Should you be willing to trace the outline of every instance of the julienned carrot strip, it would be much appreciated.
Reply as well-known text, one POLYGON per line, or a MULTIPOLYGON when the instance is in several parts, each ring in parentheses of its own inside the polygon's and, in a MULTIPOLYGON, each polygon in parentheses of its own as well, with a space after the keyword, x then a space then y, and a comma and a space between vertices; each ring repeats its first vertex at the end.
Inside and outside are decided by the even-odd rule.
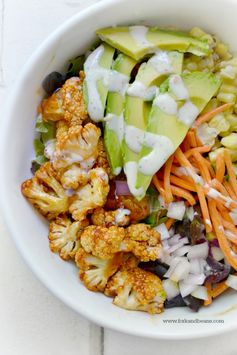
POLYGON ((232 103, 226 103, 198 117, 198 118, 195 123, 195 127, 198 127, 205 122, 207 122, 217 114, 222 112, 226 110, 232 106, 234 104, 232 103))
POLYGON ((229 288, 225 283, 225 281, 222 282, 217 284, 215 288, 212 289, 211 294, 213 298, 216 298, 217 297, 229 288))
POLYGON ((184 156, 185 154, 186 158, 188 158, 196 151, 197 151, 201 153, 206 153, 210 151, 211 149, 211 147, 209 146, 200 146, 202 147, 197 147, 189 149, 190 150, 185 151, 184 156))
POLYGON ((196 192, 196 190, 192 183, 191 183, 188 181, 182 178, 180 178, 174 175, 170 175, 170 179, 171 183, 177 186, 193 192, 196 192))
POLYGON ((211 218, 216 235, 221 249, 227 260, 232 267, 236 270, 237 270, 237 259, 236 257, 232 255, 230 246, 228 241, 225 236, 224 231, 224 230, 221 219, 216 208, 216 204, 214 200, 213 199, 209 199, 208 203, 211 216, 211 218))
POLYGON ((228 192, 225 188, 221 183, 219 180, 215 179, 214 178, 211 182, 211 186, 221 192, 221 194, 228 197, 229 196, 228 192))
POLYGON ((229 195, 233 200, 237 201, 237 198, 229 182, 224 180, 223 183, 223 185, 227 191, 229 195))
POLYGON ((154 175, 152 179, 153 184, 154 184, 158 191, 161 195, 164 199, 165 193, 165 192, 161 184, 156 175, 154 175))
POLYGON ((170 218, 165 222, 165 224, 166 226, 168 230, 169 230, 175 221, 174 219, 170 218))
POLYGON ((204 192, 201 186, 197 184, 196 185, 196 189, 200 205, 200 206, 202 213, 205 225, 206 232, 209 233, 212 231, 212 225, 208 223, 211 221, 210 218, 209 212, 205 196, 204 192))
POLYGON ((185 199, 189 202, 190 205, 195 205, 196 203, 195 199, 194 198, 191 193, 190 193, 182 188, 175 186, 171 185, 171 190, 174 195, 181 197, 185 199))
POLYGON ((164 172, 164 184, 165 202, 168 204, 173 201, 173 197, 170 183, 170 179, 171 167, 173 163, 174 156, 172 155, 167 161, 165 165, 164 172))
POLYGON ((215 174, 216 175, 214 170, 210 162, 206 159, 205 158, 205 163, 208 168, 209 171, 212 178, 215 178, 215 174))
POLYGON ((197 144, 195 135, 193 131, 193 130, 190 129, 187 134, 186 139, 188 140, 190 147, 194 148, 197 147, 197 144))
POLYGON ((201 175, 203 179, 207 182, 208 182, 212 179, 211 178, 208 168, 206 164, 206 161, 197 150, 193 153, 193 155, 196 160, 198 164, 201 175))
POLYGON ((211 304, 212 302, 212 291, 211 284, 207 282, 205 284, 206 289, 207 287, 208 300, 205 300, 204 302, 204 306, 207 306, 211 304))
POLYGON ((222 154, 218 154, 216 160, 216 179, 221 183, 222 183, 225 173, 225 165, 224 160, 222 154))
MULTIPOLYGON (((234 224, 232 219, 229 214, 228 210, 223 206, 222 205, 221 214, 221 215, 225 221, 232 223, 234 227, 234 224)), ((218 202, 217 204, 217 208, 219 209, 218 202)))
POLYGON ((186 157, 179 147, 178 147, 175 153, 175 156, 181 166, 187 168, 187 167, 193 169, 192 165, 186 157))
POLYGON ((228 150, 226 148, 224 151, 224 157, 226 166, 230 181, 231 185, 236 196, 237 196, 237 182, 233 167, 230 155, 228 150))

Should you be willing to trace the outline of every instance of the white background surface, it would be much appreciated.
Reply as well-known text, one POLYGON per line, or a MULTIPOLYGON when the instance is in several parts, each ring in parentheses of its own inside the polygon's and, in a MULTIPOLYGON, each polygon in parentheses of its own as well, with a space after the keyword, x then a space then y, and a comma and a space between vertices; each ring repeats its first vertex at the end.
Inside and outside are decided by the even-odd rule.
MULTIPOLYGON (((199 355, 205 353, 209 355, 237 355, 237 338, 234 332, 222 336, 190 341, 157 341, 133 337, 108 330, 104 330, 81 317, 65 306, 45 289, 26 266, 14 246, 0 215, 0 355, 104 355, 163 355, 171 354, 180 355, 186 354, 199 355)), ((73 14, 96 1, 97 0, 0 0, 0 108, 4 107, 5 101, 10 92, 18 73, 30 55, 43 39, 54 29, 73 14)))

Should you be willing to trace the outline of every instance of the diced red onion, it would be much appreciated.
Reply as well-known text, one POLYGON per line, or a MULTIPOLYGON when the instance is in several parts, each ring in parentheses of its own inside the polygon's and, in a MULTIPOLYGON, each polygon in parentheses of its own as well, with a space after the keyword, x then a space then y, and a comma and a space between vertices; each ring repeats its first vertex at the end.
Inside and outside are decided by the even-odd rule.
POLYGON ((169 240, 165 239, 161 241, 163 242, 162 243, 163 249, 168 251, 169 250, 169 246, 168 241, 169 240))
POLYGON ((190 260, 190 272, 193 274, 199 274, 203 271, 200 263, 200 259, 196 259, 194 258, 190 260))
POLYGON ((131 193, 129 189, 128 185, 126 181, 118 180, 115 181, 116 187, 116 193, 118 196, 121 195, 131 195, 131 193))
POLYGON ((182 245, 189 243, 187 242, 189 241, 185 240, 189 238, 181 238, 177 244, 175 245, 170 246, 169 251, 171 253, 172 253, 177 250, 181 248, 182 247, 184 246, 182 245))
POLYGON ((197 275, 191 274, 190 274, 185 278, 185 282, 189 284, 200 285, 202 285, 204 283, 206 276, 202 273, 200 274, 195 274, 197 275))
POLYGON ((189 273, 190 269, 190 265, 186 257, 179 257, 181 258, 176 257, 173 259, 179 259, 178 262, 171 267, 170 265, 170 268, 164 276, 169 278, 172 280, 177 282, 186 278, 189 273))
POLYGON ((218 247, 213 246, 212 248, 211 246, 211 253, 214 259, 218 261, 219 261, 223 260, 224 256, 224 255, 221 249, 218 247))
POLYGON ((208 244, 207 242, 192 246, 188 254, 187 255, 188 259, 197 258, 201 258, 206 259, 208 255, 208 244))
POLYGON ((190 246, 188 245, 184 245, 186 246, 183 246, 174 251, 173 254, 175 256, 183 256, 189 252, 190 248, 190 246))
POLYGON ((160 236, 162 241, 166 239, 170 238, 169 232, 165 224, 163 223, 154 228, 156 231, 160 233, 160 236))
POLYGON ((185 297, 192 293, 196 288, 198 286, 196 285, 189 284, 187 283, 183 280, 184 281, 180 281, 179 284, 180 294, 181 292, 182 297, 185 297))
POLYGON ((196 288, 191 294, 193 297, 204 300, 208 300, 208 295, 207 290, 205 286, 197 286, 196 288))
POLYGON ((180 234, 175 234, 174 236, 170 238, 168 242, 170 246, 176 245, 179 241, 181 238, 180 234))
POLYGON ((184 201, 180 201, 178 202, 171 202, 168 207, 167 217, 171 218, 178 220, 181 220, 182 222, 185 212, 185 206, 184 201))
POLYGON ((237 290, 237 276, 235 275, 229 275, 226 281, 225 282, 228 286, 236 290, 237 290))
POLYGON ((167 279, 162 281, 162 284, 167 296, 168 301, 169 300, 175 297, 180 293, 178 283, 169 279, 167 279))
POLYGON ((192 222, 194 218, 194 212, 195 214, 194 209, 191 205, 190 207, 186 208, 186 215, 190 222, 192 222))

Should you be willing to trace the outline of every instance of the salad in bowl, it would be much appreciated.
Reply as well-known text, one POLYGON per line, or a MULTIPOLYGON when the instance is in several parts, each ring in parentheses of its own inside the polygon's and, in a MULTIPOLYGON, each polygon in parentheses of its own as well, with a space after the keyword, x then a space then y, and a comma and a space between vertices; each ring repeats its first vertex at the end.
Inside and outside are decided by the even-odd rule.
POLYGON ((129 27, 116 27, 104 28, 97 30, 98 42, 84 54, 70 60, 67 73, 52 72, 43 81, 45 96, 38 108, 34 141, 35 155, 31 170, 34 176, 22 183, 21 192, 49 222, 49 248, 63 259, 73 261, 79 269, 80 281, 91 291, 100 292, 113 299, 114 305, 130 310, 147 312, 153 314, 160 313, 170 307, 187 307, 196 312, 202 307, 210 306, 215 299, 229 288, 237 290, 237 164, 237 58, 232 56, 227 46, 216 37, 194 27, 189 33, 170 29, 134 25, 129 27))

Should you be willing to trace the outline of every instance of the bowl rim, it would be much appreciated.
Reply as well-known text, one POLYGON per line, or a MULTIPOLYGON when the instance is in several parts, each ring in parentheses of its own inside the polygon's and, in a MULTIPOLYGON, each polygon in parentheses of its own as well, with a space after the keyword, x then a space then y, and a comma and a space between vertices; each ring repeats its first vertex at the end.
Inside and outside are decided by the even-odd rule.
MULTIPOLYGON (((138 330, 129 328, 129 324, 117 325, 113 318, 104 319, 90 312, 85 308, 79 306, 75 307, 70 300, 64 298, 64 296, 54 289, 37 267, 30 261, 19 240, 16 228, 13 226, 7 194, 4 188, 4 174, 0 174, 0 209, 7 231, 13 240, 19 252, 30 269, 42 284, 55 296, 62 302, 75 311, 92 322, 100 326, 134 336, 140 336, 153 339, 174 340, 195 339, 213 336, 226 333, 237 329, 237 321, 235 325, 226 323, 220 328, 211 328, 200 330, 195 334, 189 334, 185 333, 181 334, 168 333, 164 334, 151 334, 138 330)), ((4 156, 4 148, 7 142, 4 137, 6 132, 10 129, 10 122, 9 118, 20 89, 28 72, 30 67, 34 64, 37 59, 50 45, 50 43, 54 43, 65 31, 85 17, 89 16, 91 17, 98 12, 103 10, 109 5, 125 2, 127 0, 98 0, 98 2, 89 5, 68 19, 59 26, 48 36, 42 42, 34 51, 26 62, 12 88, 3 110, 3 116, 0 122, 0 161, 4 156)), ((228 0, 229 3, 236 3, 235 0, 228 0)))

